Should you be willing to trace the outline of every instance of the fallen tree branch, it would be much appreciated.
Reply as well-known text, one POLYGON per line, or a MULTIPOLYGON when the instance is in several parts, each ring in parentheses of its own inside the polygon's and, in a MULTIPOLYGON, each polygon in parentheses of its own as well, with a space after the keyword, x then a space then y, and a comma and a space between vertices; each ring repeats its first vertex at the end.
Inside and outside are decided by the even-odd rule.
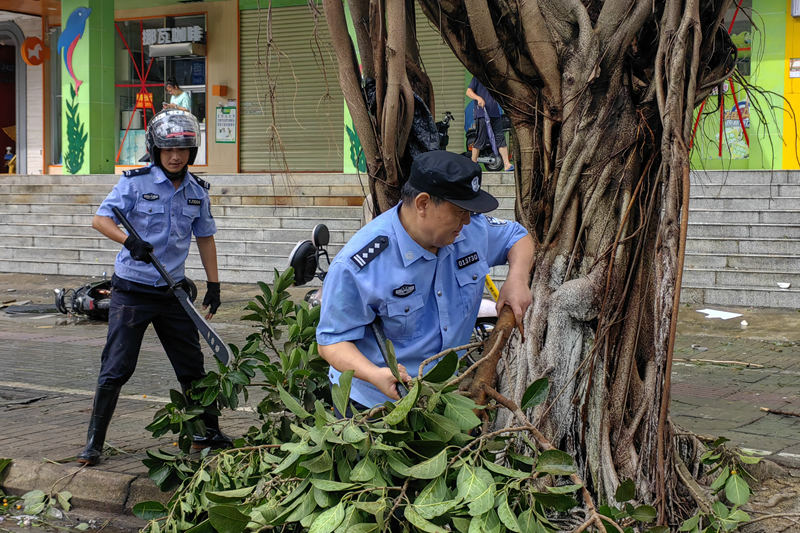
POLYGON ((788 416, 800 417, 800 413, 779 410, 766 407, 761 407, 760 410, 768 413, 781 415, 788 416))
POLYGON ((759 364, 740 361, 732 360, 719 360, 696 358, 675 358, 674 361, 687 362, 699 362, 722 365, 738 365, 750 368, 764 368, 764 365, 759 364))

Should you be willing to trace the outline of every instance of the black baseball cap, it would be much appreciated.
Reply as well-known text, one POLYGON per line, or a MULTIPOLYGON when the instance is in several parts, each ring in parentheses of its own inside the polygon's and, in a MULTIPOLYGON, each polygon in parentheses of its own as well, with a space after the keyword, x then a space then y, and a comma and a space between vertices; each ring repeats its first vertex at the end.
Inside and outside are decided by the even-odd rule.
POLYGON ((499 203, 495 197, 481 189, 481 169, 479 165, 463 155, 441 150, 435 150, 419 154, 412 163, 409 182, 415 189, 443 199, 471 212, 480 213, 490 212, 498 207, 499 203))

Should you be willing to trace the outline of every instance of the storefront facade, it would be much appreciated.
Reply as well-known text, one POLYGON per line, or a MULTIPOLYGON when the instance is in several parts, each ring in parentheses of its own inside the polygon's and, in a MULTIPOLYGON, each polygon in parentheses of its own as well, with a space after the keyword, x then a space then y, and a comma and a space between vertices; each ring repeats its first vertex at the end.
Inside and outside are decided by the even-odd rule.
MULTIPOLYGON (((18 173, 111 173, 142 164, 145 125, 170 97, 163 86, 171 78, 189 95, 191 110, 201 122, 202 142, 194 170, 210 174, 246 172, 363 172, 358 156, 359 145, 339 87, 336 63, 321 7, 315 13, 305 0, 272 0, 269 14, 265 0, 209 0, 191 3, 168 0, 18 0, 14 12, 0 12, 0 155, 10 146, 18 173)), ((788 105, 800 111, 800 13, 792 16, 792 0, 737 0, 726 21, 739 52, 739 75, 724 82, 722 94, 711 94, 697 111, 692 140, 692 164, 699 169, 799 169, 796 120, 788 105)), ((449 110, 457 119, 451 124, 449 151, 464 152, 465 87, 471 79, 429 22, 417 12, 417 32, 421 56, 434 87, 436 120, 449 110)))

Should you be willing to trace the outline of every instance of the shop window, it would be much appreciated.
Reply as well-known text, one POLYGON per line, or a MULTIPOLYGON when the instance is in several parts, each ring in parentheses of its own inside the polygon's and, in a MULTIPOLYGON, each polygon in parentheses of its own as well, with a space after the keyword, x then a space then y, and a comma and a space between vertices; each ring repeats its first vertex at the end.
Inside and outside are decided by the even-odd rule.
POLYGON ((180 90, 188 94, 191 112, 196 116, 201 126, 201 144, 195 164, 206 165, 206 58, 205 53, 206 15, 191 15, 116 21, 116 64, 115 103, 118 120, 117 153, 116 164, 121 165, 136 165, 145 153, 145 130, 147 122, 173 98, 165 91, 165 83, 170 80, 176 80, 180 90))

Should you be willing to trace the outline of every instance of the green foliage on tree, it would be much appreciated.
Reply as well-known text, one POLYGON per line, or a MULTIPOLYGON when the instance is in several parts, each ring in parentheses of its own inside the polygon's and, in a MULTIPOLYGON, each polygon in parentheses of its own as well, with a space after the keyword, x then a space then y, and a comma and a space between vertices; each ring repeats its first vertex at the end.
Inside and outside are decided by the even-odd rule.
POLYGON ((71 174, 76 174, 82 168, 84 161, 84 148, 88 135, 84 130, 84 124, 80 120, 78 109, 79 104, 75 101, 76 93, 74 87, 70 84, 70 99, 66 104, 67 150, 64 155, 64 164, 67 171, 71 174))
MULTIPOLYGON (((317 353, 314 334, 319 311, 290 301, 286 289, 291 285, 293 271, 276 273, 273 287, 261 283, 262 294, 248 304, 245 319, 256 323, 258 329, 241 349, 233 345, 234 362, 198 382, 186 396, 173 391, 172 402, 157 414, 150 428, 157 436, 171 430, 181 435, 182 446, 187 445, 204 405, 239 406, 238 397, 257 387, 261 396, 257 410, 262 424, 235 441, 235 448, 193 457, 181 452, 147 451, 151 479, 165 490, 178 489, 166 506, 156 502, 142 502, 133 509, 138 516, 150 520, 145 533, 218 531, 229 533, 267 529, 320 532, 423 531, 483 531, 556 532, 584 519, 570 513, 587 494, 571 456, 542 442, 534 427, 519 425, 488 432, 480 415, 490 412, 459 391, 459 385, 469 374, 455 352, 444 353, 430 371, 410 383, 408 395, 394 404, 389 402, 363 412, 354 411, 348 397, 353 372, 344 372, 337 386, 328 387, 327 367, 317 353), (334 409, 353 415, 337 419, 334 409), (271 349, 277 354, 271 359, 265 352, 271 349)), ((618 506, 602 506, 594 516, 598 524, 624 522, 624 532, 655 520, 656 509, 636 502, 632 481, 630 493, 618 494, 618 506)), ((526 408, 536 407, 547 395, 547 379, 532 383, 525 395, 526 408)))

